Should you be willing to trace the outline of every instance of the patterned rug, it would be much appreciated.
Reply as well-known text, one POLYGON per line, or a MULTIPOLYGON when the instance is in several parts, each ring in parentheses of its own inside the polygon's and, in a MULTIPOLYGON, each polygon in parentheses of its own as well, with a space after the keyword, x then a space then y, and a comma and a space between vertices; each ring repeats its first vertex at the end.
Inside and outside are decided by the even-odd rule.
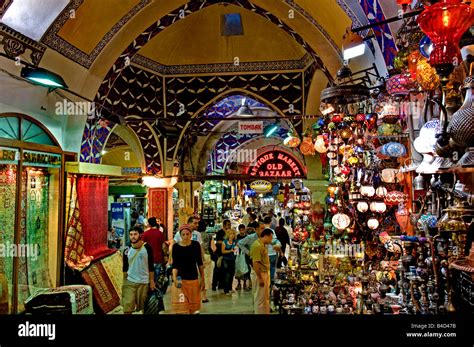
POLYGON ((80 273, 85 282, 93 288, 93 296, 99 310, 103 313, 108 313, 120 305, 121 295, 121 283, 120 276, 122 276, 122 258, 119 252, 113 253, 113 255, 94 262, 80 273), (120 268, 121 275, 117 275, 120 268))

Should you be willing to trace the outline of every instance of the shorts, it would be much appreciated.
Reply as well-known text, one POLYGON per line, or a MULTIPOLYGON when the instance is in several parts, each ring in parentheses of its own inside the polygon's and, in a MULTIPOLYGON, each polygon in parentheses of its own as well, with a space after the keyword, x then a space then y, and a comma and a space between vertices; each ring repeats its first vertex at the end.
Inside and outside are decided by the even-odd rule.
POLYGON ((123 310, 125 314, 131 313, 135 311, 139 311, 144 309, 144 305, 148 294, 149 284, 134 283, 125 278, 122 289, 122 302, 123 310))

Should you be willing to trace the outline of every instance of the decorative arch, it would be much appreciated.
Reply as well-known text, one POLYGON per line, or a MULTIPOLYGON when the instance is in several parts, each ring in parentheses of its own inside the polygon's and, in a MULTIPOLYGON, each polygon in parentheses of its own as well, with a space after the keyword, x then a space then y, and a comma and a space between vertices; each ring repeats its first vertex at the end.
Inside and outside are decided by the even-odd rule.
POLYGON ((4 121, 7 124, 3 124, 0 128, 0 132, 9 137, 0 136, 0 138, 6 139, 6 141, 19 142, 24 142, 51 147, 57 147, 57 150, 61 151, 61 146, 53 134, 49 130, 48 128, 34 118, 25 114, 17 113, 0 113, 0 121, 4 121), (18 120, 17 131, 8 119, 14 119, 18 120), (43 139, 43 142, 34 141, 35 138, 43 139), (44 143, 45 139, 49 143, 44 143))
MULTIPOLYGON (((149 27, 128 46, 115 62, 103 80, 96 95, 95 100, 99 105, 104 105, 111 102, 110 92, 114 90, 115 83, 124 70, 128 67, 130 61, 146 43, 166 28, 182 18, 181 14, 189 15, 202 9, 207 6, 214 5, 216 2, 209 0, 204 0, 197 2, 190 2, 162 17, 149 27)), ((329 80, 332 80, 332 76, 317 53, 306 42, 302 37, 279 18, 271 13, 247 0, 236 0, 235 4, 262 16, 284 30, 298 42, 304 49, 308 51, 316 63, 317 68, 321 69, 329 80)), ((106 137, 110 129, 100 129, 97 131, 94 117, 88 119, 88 123, 85 128, 82 144, 83 148, 81 151, 81 161, 86 161, 99 162, 101 149, 103 145, 103 137, 106 137), (97 140, 95 135, 99 135, 97 140)), ((174 153, 173 157, 176 157, 177 148, 174 148, 174 153)), ((100 110, 100 112, 105 113, 105 109, 100 110)), ((117 99, 117 103, 121 102, 117 99)), ((168 152, 167 148, 164 152, 168 152)))
MULTIPOLYGON (((272 111, 283 117, 286 115, 270 101, 266 99, 266 98, 251 91, 239 88, 235 88, 223 92, 215 97, 200 108, 192 117, 193 119, 198 118, 202 115, 208 117, 217 113, 216 120, 208 121, 204 123, 200 128, 200 130, 212 130, 221 120, 221 119, 230 117, 236 113, 240 107, 239 103, 234 102, 231 97, 225 97, 235 95, 240 101, 242 96, 250 97, 248 99, 250 107, 257 107, 268 108, 272 111), (226 100, 227 99, 231 100, 223 112, 216 112, 215 106, 226 100), (220 99, 220 102, 215 102, 220 99)), ((178 154, 178 150, 181 143, 182 142, 188 128, 192 125, 192 121, 186 123, 182 130, 179 138, 176 144, 176 148, 172 159, 175 160, 178 154)), ((301 121, 299 121, 293 126, 297 127, 301 125, 301 121)))

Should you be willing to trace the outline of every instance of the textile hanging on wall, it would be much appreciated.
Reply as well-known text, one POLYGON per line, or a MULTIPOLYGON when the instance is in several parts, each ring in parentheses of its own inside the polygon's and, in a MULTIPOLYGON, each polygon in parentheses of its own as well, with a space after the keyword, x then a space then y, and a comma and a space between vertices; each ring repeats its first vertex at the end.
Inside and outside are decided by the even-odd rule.
MULTIPOLYGON (((15 208, 16 184, 17 169, 16 165, 0 165, 0 244, 4 245, 4 251, 8 251, 8 245, 14 245, 15 208)), ((13 280, 13 257, 0 256, 0 314, 9 314, 9 304, 13 280)))
POLYGON ((65 262, 71 269, 81 270, 88 266, 92 260, 94 258, 85 254, 84 239, 82 228, 82 225, 80 221, 80 212, 77 191, 77 176, 68 176, 68 193, 70 201, 68 205, 67 222, 67 229, 65 249, 65 262))
POLYGON ((166 188, 150 188, 148 192, 148 213, 149 217, 153 216, 154 217, 159 218, 163 221, 167 221, 168 196, 168 192, 166 188))
POLYGON ((49 245, 48 241, 49 227, 49 174, 41 169, 33 169, 29 168, 23 170, 22 174, 21 225, 21 244, 26 245, 31 249, 33 254, 28 255, 26 253, 19 257, 19 302, 22 303, 39 288, 48 288, 52 286, 49 274, 49 245))
POLYGON ((99 259, 115 252, 108 248, 108 178, 98 177, 92 177, 82 176, 77 179, 77 195, 80 208, 80 220, 82 227, 82 231, 84 239, 84 245, 86 254, 94 257, 94 259, 99 259))

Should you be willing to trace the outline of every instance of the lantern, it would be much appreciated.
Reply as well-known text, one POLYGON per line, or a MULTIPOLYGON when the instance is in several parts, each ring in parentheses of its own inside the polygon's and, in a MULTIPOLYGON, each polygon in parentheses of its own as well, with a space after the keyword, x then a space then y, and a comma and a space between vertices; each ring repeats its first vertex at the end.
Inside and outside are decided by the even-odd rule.
POLYGON ((370 197, 374 196, 375 192, 375 188, 371 186, 363 186, 360 188, 360 192, 363 196, 367 196, 370 197))
POLYGON ((370 205, 370 209, 372 212, 383 213, 386 211, 386 204, 383 202, 379 202, 375 201, 377 202, 371 202, 370 205))
POLYGON ((438 73, 442 72, 443 76, 447 83, 447 78, 454 68, 461 60, 459 45, 460 38, 474 22, 474 9, 467 5, 460 2, 460 0, 442 0, 431 6, 426 6, 424 11, 418 16, 417 21, 422 31, 430 38, 434 45, 434 48, 430 55, 430 64, 437 68, 438 73))
POLYGON ((436 71, 428 62, 425 58, 419 58, 417 64, 416 71, 416 78, 418 83, 424 91, 431 91, 435 90, 439 87, 440 83, 439 77, 436 72, 436 71))
POLYGON ((325 144, 324 136, 322 135, 318 135, 316 139, 314 147, 317 152, 322 153, 326 153, 328 150, 325 144))
POLYGON ((404 203, 408 198, 407 194, 403 193, 399 191, 390 191, 385 197, 385 203, 388 205, 397 205, 401 203, 404 203))
POLYGON ((412 0, 397 0, 397 4, 402 6, 403 10, 405 11, 408 6, 412 4, 412 0))
POLYGON ((357 209, 359 212, 364 213, 368 210, 369 206, 368 206, 367 202, 363 201, 361 201, 357 203, 357 209))
POLYGON ((408 68, 410 72, 412 81, 413 80, 416 80, 417 76, 417 66, 418 60, 419 60, 421 55, 419 51, 414 51, 409 55, 408 60, 408 68))
POLYGON ((300 139, 291 132, 289 132, 288 135, 288 137, 284 139, 283 144, 288 147, 294 148, 300 145, 301 141, 300 139))
POLYGON ((410 91, 411 85, 411 83, 409 77, 405 74, 400 74, 390 77, 386 82, 386 88, 388 93, 393 96, 401 96, 408 95, 410 91))
POLYGON ((341 230, 347 228, 350 224, 351 219, 350 218, 347 214, 341 213, 336 213, 332 218, 332 223, 337 229, 341 230))
POLYGON ((370 218, 367 222, 367 226, 372 230, 374 230, 378 228, 379 226, 379 221, 375 218, 374 217, 370 218))
POLYGON ((388 191, 386 190, 388 189, 382 186, 381 186, 376 189, 376 196, 379 197, 385 197, 385 195, 386 195, 388 191))
POLYGON ((312 138, 308 136, 304 138, 300 146, 300 150, 303 155, 314 155, 315 153, 315 149, 312 142, 312 138))

